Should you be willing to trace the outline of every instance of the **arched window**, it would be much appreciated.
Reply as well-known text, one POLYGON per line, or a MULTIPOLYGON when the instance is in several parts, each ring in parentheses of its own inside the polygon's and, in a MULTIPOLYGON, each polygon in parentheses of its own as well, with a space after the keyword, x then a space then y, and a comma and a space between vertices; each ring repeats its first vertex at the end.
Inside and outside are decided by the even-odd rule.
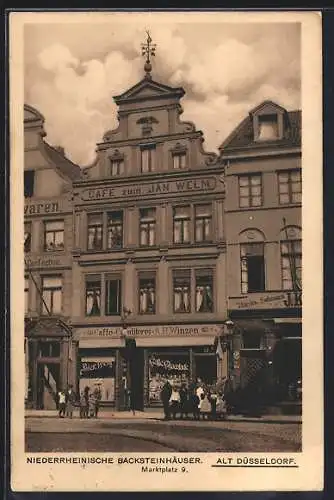
POLYGON ((240 245, 241 282, 241 293, 248 293, 261 292, 265 290, 265 270, 264 247, 264 242, 265 238, 262 232, 257 229, 248 229, 240 233, 239 237, 240 245))
POLYGON ((302 230, 297 226, 285 226, 282 230, 280 234, 281 269, 282 283, 282 290, 291 290, 298 291, 302 289, 302 230))

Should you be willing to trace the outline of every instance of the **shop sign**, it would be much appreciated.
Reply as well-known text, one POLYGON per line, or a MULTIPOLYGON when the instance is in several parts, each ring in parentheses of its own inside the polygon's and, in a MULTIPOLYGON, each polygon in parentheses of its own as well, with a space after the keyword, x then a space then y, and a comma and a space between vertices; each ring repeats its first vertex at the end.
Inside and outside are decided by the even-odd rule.
POLYGON ((291 292, 277 292, 262 294, 255 293, 250 295, 245 295, 244 297, 232 298, 229 299, 229 309, 272 309, 279 308, 298 307, 302 307, 302 292, 300 291, 297 292, 293 291, 291 292))
POLYGON ((25 260, 26 266, 30 268, 49 268, 66 266, 70 266, 69 258, 67 257, 57 257, 59 258, 51 257, 26 257, 25 260))
POLYGON ((124 334, 128 337, 149 337, 184 336, 198 336, 215 335, 219 334, 221 327, 217 325, 150 325, 146 326, 129 326, 125 333, 122 327, 90 327, 77 329, 77 333, 81 338, 94 337, 102 337, 106 338, 111 337, 119 337, 124 334))
POLYGON ((81 197, 83 201, 97 201, 109 199, 128 199, 133 198, 158 196, 171 194, 197 193, 207 193, 222 190, 223 185, 217 182, 217 176, 208 176, 181 180, 167 180, 162 182, 140 183, 123 186, 115 185, 106 187, 85 189, 82 193, 81 197))
POLYGON ((82 361, 80 369, 80 378, 100 378, 115 377, 115 360, 111 361, 97 361, 91 360, 93 361, 82 361))
POLYGON ((49 200, 41 200, 37 202, 32 201, 28 202, 25 202, 24 211, 24 216, 37 215, 45 215, 59 213, 65 211, 66 207, 64 205, 64 200, 51 201, 49 200))

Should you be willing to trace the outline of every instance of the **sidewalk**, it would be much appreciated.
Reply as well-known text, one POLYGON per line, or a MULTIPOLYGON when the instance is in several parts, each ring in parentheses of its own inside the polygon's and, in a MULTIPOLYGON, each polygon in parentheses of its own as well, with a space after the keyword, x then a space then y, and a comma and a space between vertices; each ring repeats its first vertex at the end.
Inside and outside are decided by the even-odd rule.
MULTIPOLYGON (((107 409, 102 409, 99 414, 99 419, 108 420, 132 420, 163 420, 163 415, 162 411, 158 411, 155 409, 148 409, 144 412, 140 411, 136 411, 134 416, 132 412, 126 411, 119 411, 107 409)), ((239 415, 230 415, 227 417, 227 421, 242 422, 277 423, 285 424, 289 424, 293 423, 300 424, 302 423, 302 417, 298 415, 264 415, 260 417, 254 417, 239 415)), ((58 414, 56 410, 43 410, 25 409, 25 418, 58 418, 58 414)), ((78 418, 78 410, 74 414, 74 418, 78 418)))

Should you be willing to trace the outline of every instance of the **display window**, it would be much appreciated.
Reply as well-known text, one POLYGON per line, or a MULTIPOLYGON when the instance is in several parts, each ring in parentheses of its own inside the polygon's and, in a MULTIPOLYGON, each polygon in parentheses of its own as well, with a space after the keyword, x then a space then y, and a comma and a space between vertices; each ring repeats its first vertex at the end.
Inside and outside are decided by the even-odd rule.
POLYGON ((180 387, 182 383, 186 383, 188 386, 190 379, 190 363, 189 352, 183 353, 151 353, 148 358, 149 370, 149 404, 161 404, 160 394, 163 386, 167 380, 174 386, 180 387))
POLYGON ((116 359, 113 355, 112 357, 82 357, 80 365, 80 380, 79 385, 80 393, 82 393, 87 385, 92 393, 97 388, 99 388, 101 392, 101 402, 115 402, 115 387, 116 365, 116 359))

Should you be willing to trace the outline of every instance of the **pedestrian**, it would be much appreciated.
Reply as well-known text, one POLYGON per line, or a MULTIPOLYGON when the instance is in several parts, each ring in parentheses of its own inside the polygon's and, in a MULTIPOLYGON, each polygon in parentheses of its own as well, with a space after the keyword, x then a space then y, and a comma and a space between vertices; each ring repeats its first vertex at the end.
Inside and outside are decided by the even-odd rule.
POLYGON ((87 402, 85 393, 83 392, 81 392, 80 399, 80 418, 88 418, 87 406, 87 402))
POLYGON ((203 393, 201 396, 200 407, 200 415, 201 415, 203 420, 208 419, 211 414, 212 409, 211 404, 209 400, 208 395, 207 393, 203 393))
POLYGON ((66 403, 66 395, 64 390, 60 390, 58 393, 58 414, 59 418, 63 418, 65 417, 66 403))
POLYGON ((94 418, 95 416, 95 397, 93 392, 89 393, 88 401, 89 413, 89 418, 94 418))
POLYGON ((172 414, 174 420, 176 419, 176 415, 180 407, 180 395, 179 391, 176 386, 173 386, 172 391, 169 402, 170 402, 170 410, 172 414))
POLYGON ((189 404, 188 390, 184 382, 181 386, 179 394, 180 396, 180 417, 182 420, 184 416, 184 414, 186 419, 188 418, 189 404))
POLYGON ((227 414, 227 409, 226 402, 224 399, 223 393, 221 392, 219 392, 217 396, 216 407, 216 418, 225 419, 227 414))
POLYGON ((217 393, 216 388, 213 386, 210 391, 209 398, 209 400, 211 404, 211 417, 214 421, 216 418, 216 414, 217 396, 218 396, 217 393))
POLYGON ((71 385, 70 384, 66 394, 66 416, 70 418, 74 417, 73 416, 73 412, 76 400, 76 396, 73 390, 73 386, 71 385))
POLYGON ((165 420, 169 420, 170 416, 170 399, 172 392, 172 388, 170 382, 167 380, 163 386, 160 395, 163 404, 164 412, 164 418, 165 420))
POLYGON ((93 394, 94 396, 94 417, 97 418, 98 416, 100 406, 100 402, 102 397, 100 388, 98 387, 96 387, 93 394))
POLYGON ((200 399, 198 395, 197 394, 196 388, 195 388, 192 395, 191 399, 192 407, 192 411, 194 419, 195 420, 199 420, 200 416, 200 399))
POLYGON ((200 381, 197 384, 196 393, 200 400, 201 400, 202 394, 204 394, 204 390, 202 381, 200 380, 202 379, 197 379, 200 381))

